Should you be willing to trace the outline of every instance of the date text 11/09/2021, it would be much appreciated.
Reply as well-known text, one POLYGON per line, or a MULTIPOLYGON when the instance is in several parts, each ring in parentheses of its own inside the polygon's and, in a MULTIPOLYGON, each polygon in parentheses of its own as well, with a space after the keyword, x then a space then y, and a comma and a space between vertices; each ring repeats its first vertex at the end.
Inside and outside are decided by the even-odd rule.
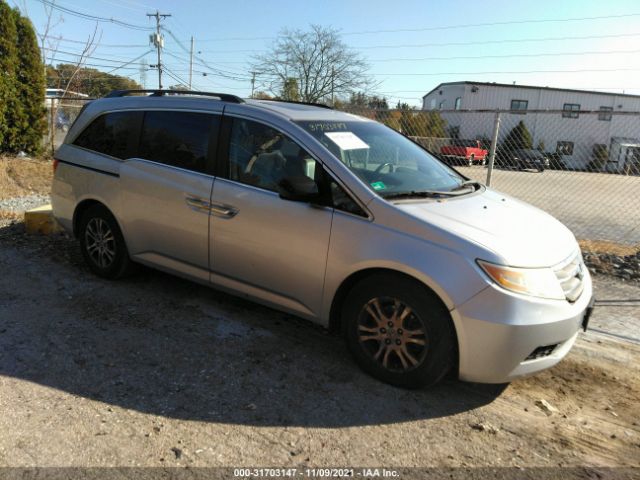
POLYGON ((350 468, 305 468, 301 469, 293 468, 238 468, 233 471, 235 478, 340 478, 399 478, 399 472, 393 469, 379 468, 362 468, 358 469, 350 468))

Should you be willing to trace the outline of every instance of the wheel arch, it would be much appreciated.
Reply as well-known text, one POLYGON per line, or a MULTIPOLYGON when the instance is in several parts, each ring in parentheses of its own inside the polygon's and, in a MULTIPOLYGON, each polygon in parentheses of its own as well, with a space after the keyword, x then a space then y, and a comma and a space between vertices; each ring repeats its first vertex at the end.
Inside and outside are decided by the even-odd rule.
MULTIPOLYGON (((72 220, 73 234, 77 238, 79 234, 78 230, 80 225, 80 220, 82 217, 83 213, 93 206, 98 205, 103 207, 112 215, 116 222, 121 232, 123 232, 122 227, 118 219, 114 214, 111 208, 103 202, 97 199, 93 198, 86 198, 79 202, 75 207, 72 220)), ((126 238, 125 241, 126 244, 126 238)))
MULTIPOLYGON (((402 271, 384 267, 369 267, 352 273, 342 281, 332 299, 329 315, 329 330, 336 332, 341 330, 341 321, 340 314, 346 298, 348 294, 354 286, 365 278, 375 274, 386 274, 404 277, 419 285, 437 298, 449 313, 451 308, 448 308, 447 303, 436 291, 419 278, 402 271)), ((454 319, 451 318, 452 325, 456 331, 454 319)))

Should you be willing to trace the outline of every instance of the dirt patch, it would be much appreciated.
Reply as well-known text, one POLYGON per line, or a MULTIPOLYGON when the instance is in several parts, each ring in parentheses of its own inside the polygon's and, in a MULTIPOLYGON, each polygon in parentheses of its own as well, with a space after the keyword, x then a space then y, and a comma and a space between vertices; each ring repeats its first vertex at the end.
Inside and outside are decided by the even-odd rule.
MULTIPOLYGON (((111 282, 95 278, 85 267, 75 241, 65 235, 25 237, 20 224, 0 228, 0 399, 4 411, 0 418, 0 467, 32 465, 70 466, 233 466, 324 467, 328 466, 461 467, 603 467, 640 466, 639 345, 612 340, 593 331, 582 334, 569 356, 553 369, 506 386, 482 386, 449 379, 429 391, 403 391, 375 381, 356 369, 341 340, 306 322, 187 281, 147 269, 124 281, 111 282)), ((612 310, 596 309, 593 322, 605 330, 612 310)), ((624 284, 629 298, 640 298, 640 287, 624 284)), ((617 478, 614 470, 609 477, 587 472, 582 478, 617 478)))
POLYGON ((9 221, 17 221, 21 220, 24 216, 24 213, 20 212, 16 212, 7 210, 0 209, 0 220, 9 221))
POLYGON ((578 242, 583 252, 587 252, 597 254, 608 254, 622 256, 628 256, 640 252, 640 245, 630 246, 613 242, 594 240, 579 240, 578 242))
POLYGON ((36 194, 48 195, 50 192, 53 174, 51 161, 27 158, 7 157, 0 157, 0 200, 36 194))

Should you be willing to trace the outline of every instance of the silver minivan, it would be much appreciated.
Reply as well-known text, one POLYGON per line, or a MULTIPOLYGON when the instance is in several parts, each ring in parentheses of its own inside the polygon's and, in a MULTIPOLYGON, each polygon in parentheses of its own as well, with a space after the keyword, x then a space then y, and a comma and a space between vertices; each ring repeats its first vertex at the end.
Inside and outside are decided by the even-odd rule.
POLYGON ((94 273, 111 280, 126 275, 137 262, 224 290, 316 322, 342 334, 356 362, 372 376, 395 385, 412 388, 434 384, 449 372, 466 381, 501 383, 551 367, 568 354, 582 326, 585 330, 592 308, 592 283, 573 233, 545 212, 465 178, 404 136, 374 121, 317 105, 243 99, 227 94, 155 91, 117 91, 84 107, 55 156, 52 204, 56 220, 78 238, 85 260, 94 273))

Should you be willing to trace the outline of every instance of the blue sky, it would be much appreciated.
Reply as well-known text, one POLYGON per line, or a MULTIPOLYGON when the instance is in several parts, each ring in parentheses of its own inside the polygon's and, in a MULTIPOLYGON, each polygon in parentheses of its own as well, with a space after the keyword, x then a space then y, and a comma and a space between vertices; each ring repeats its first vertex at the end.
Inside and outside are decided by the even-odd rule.
MULTIPOLYGON (((185 81, 188 76, 188 47, 192 35, 201 61, 196 61, 194 87, 205 90, 224 91, 248 97, 250 92, 249 67, 252 56, 265 51, 282 28, 306 28, 313 23, 338 29, 344 42, 362 54, 371 66, 370 72, 380 83, 378 93, 386 96, 394 103, 400 100, 419 106, 421 96, 441 82, 463 80, 486 81, 612 91, 640 94, 640 2, 632 0, 503 1, 351 0, 296 1, 290 0, 178 1, 132 0, 56 0, 56 4, 69 9, 148 27, 156 24, 145 15, 156 10, 173 15, 163 23, 180 42, 166 33, 164 62, 173 75, 185 81)), ((100 44, 87 62, 104 71, 109 71, 149 51, 148 31, 131 29, 111 23, 99 23, 100 44)), ((57 46, 56 63, 74 60, 84 41, 93 30, 95 22, 54 11, 54 27, 50 34, 63 37, 57 46)), ((44 31, 45 15, 41 0, 8 0, 31 18, 39 32, 44 31)), ((155 64, 154 50, 126 67, 113 72, 141 81, 140 62, 155 64)), ((146 86, 157 87, 157 72, 146 71, 146 86)), ((179 83, 168 77, 164 85, 179 83)))

